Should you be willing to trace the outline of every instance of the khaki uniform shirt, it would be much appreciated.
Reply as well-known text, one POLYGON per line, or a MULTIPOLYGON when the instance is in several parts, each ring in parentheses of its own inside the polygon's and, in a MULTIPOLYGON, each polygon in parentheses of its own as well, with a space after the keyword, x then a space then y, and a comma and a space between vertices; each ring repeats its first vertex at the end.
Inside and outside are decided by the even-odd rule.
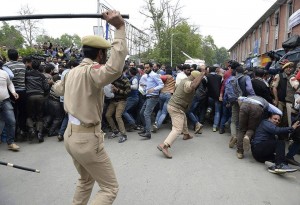
POLYGON ((104 86, 109 84, 121 76, 122 74, 125 58, 128 53, 125 37, 125 29, 120 30, 116 30, 114 40, 110 52, 110 57, 105 65, 101 65, 87 58, 84 58, 80 65, 70 71, 61 82, 59 81, 53 85, 55 92, 59 95, 64 96, 64 110, 79 120, 82 126, 88 127, 98 125, 100 124, 103 110, 104 96, 104 86))

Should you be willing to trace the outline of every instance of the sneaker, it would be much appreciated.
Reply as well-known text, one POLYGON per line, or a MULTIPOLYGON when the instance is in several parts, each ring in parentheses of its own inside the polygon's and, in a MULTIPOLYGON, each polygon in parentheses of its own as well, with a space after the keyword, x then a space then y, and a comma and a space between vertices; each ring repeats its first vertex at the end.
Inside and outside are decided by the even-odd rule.
POLYGON ((229 148, 233 148, 235 145, 237 141, 237 138, 235 137, 231 137, 229 144, 229 148))
POLYGON ((8 149, 14 151, 19 151, 20 147, 14 143, 13 143, 9 145, 8 144, 8 149))
POLYGON ((203 125, 201 123, 197 122, 195 128, 195 132, 193 133, 198 134, 202 134, 202 131, 201 131, 203 127, 203 125))
POLYGON ((154 123, 152 130, 153 133, 156 133, 158 129, 157 125, 155 124, 154 123))
POLYGON ((279 165, 276 165, 275 167, 275 171, 279 172, 283 172, 284 171, 289 173, 292 172, 296 172, 297 170, 297 169, 289 167, 289 166, 283 163, 279 165))
POLYGON ((118 131, 114 131, 109 137, 110 139, 118 137, 120 132, 118 131))
POLYGON ((217 128, 213 127, 213 132, 216 132, 217 130, 217 128))
POLYGON ((265 163, 264 163, 268 168, 274 165, 275 165, 275 163, 271 161, 265 161, 265 163))
POLYGON ((283 174, 287 172, 285 171, 279 171, 277 170, 276 172, 276 165, 271 165, 273 166, 268 167, 268 171, 271 173, 278 174, 283 174))
POLYGON ((239 152, 237 152, 237 158, 239 159, 243 159, 244 158, 244 154, 239 152))
POLYGON ((121 137, 120 137, 118 142, 121 143, 125 142, 127 139, 127 135, 121 135, 121 137))
POLYGON ((248 136, 246 134, 243 139, 243 147, 244 151, 247 151, 247 153, 250 149, 250 140, 248 136))

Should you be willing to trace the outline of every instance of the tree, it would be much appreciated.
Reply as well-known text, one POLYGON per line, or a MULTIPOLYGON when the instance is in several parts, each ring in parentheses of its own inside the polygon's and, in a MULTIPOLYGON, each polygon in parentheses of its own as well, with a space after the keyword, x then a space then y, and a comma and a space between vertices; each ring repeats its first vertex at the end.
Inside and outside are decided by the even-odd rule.
POLYGON ((24 42, 25 42, 23 37, 21 33, 13 26, 11 26, 7 23, 5 22, 4 21, 0 31, 0 43, 2 46, 6 46, 8 48, 19 48, 23 47, 24 42))
POLYGON ((216 49, 217 51, 217 47, 214 43, 214 41, 212 37, 213 36, 207 35, 209 36, 205 36, 202 41, 202 49, 204 52, 202 53, 203 57, 203 59, 205 59, 206 64, 209 65, 214 65, 212 64, 216 63, 215 54, 216 49))
POLYGON ((59 40, 60 41, 60 45, 63 47, 71 47, 73 45, 78 48, 81 47, 81 41, 80 37, 76 34, 72 35, 70 35, 66 33, 62 35, 59 40))
POLYGON ((216 63, 221 64, 219 65, 224 65, 224 64, 229 58, 229 54, 226 48, 224 47, 220 47, 222 48, 218 48, 216 51, 215 57, 216 61, 216 63))
POLYGON ((161 0, 159 6, 160 7, 156 7, 154 0, 145 0, 146 5, 144 6, 142 11, 140 13, 150 19, 151 19, 152 22, 150 26, 150 32, 154 34, 154 37, 153 37, 156 42, 160 43, 163 33, 171 28, 173 28, 177 25, 187 20, 187 19, 180 17, 181 10, 182 8, 179 4, 180 0, 177 1, 175 5, 172 5, 172 1, 170 0, 161 0))
MULTIPOLYGON (((39 24, 39 20, 33 19, 30 19, 26 20, 20 20, 20 25, 19 23, 18 27, 22 34, 28 45, 28 46, 32 47, 34 41, 39 32, 40 32, 38 24, 39 24)), ((21 15, 32 15, 34 12, 34 10, 30 9, 28 5, 26 5, 22 7, 18 13, 21 15)))

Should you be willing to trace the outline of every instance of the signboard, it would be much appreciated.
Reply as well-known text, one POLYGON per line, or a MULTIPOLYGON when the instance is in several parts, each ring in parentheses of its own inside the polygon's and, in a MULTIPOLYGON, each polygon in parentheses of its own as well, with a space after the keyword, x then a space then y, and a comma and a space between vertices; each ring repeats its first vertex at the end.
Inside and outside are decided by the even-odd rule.
POLYGON ((93 26, 93 30, 94 34, 95 35, 103 37, 104 35, 103 27, 101 26, 97 27, 99 26, 93 26))
POLYGON ((292 14, 289 18, 288 23, 288 30, 290 30, 297 25, 300 24, 300 9, 297 10, 297 11, 292 14))
POLYGON ((253 54, 254 56, 258 55, 259 51, 259 41, 257 40, 256 39, 254 43, 253 54))

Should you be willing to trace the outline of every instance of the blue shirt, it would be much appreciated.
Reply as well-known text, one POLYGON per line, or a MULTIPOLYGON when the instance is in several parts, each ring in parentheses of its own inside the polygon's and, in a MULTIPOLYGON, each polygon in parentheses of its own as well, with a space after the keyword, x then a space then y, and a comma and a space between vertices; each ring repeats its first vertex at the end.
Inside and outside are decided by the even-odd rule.
MULTIPOLYGON (((61 80, 63 80, 65 76, 70 70, 71 69, 67 69, 63 71, 60 77, 61 77, 61 80)), ((60 102, 64 102, 64 96, 60 96, 60 102)))
POLYGON ((12 80, 14 78, 14 74, 13 73, 7 66, 3 66, 2 69, 8 73, 10 80, 12 80))
POLYGON ((152 71, 148 74, 146 74, 146 96, 152 96, 159 95, 159 91, 164 87, 164 84, 160 77, 161 76, 153 71, 152 71), (148 94, 148 90, 152 89, 153 88, 154 88, 154 92, 148 94))
POLYGON ((281 116, 282 116, 282 111, 273 105, 269 103, 263 98, 259 96, 257 96, 253 95, 255 96, 251 96, 245 97, 241 96, 237 99, 242 102, 246 102, 252 104, 257 104, 262 106, 263 108, 264 109, 271 113, 277 114, 281 116))

